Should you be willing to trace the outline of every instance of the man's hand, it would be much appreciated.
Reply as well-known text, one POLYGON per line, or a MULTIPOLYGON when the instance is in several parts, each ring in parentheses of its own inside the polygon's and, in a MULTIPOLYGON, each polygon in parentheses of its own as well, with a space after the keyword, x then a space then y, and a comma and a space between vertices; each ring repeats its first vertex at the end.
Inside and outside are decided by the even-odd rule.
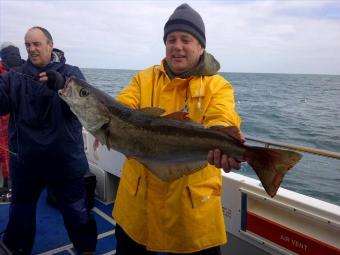
POLYGON ((53 70, 51 71, 43 72, 39 74, 40 80, 41 81, 47 81, 47 87, 51 89, 56 91, 63 88, 65 83, 65 78, 58 72, 53 70))
POLYGON ((226 155, 225 154, 221 155, 221 151, 218 149, 217 149, 209 151, 207 159, 208 159, 208 162, 218 168, 223 168, 223 170, 227 173, 231 171, 233 169, 240 169, 241 165, 241 163, 230 157, 229 157, 226 155))
MULTIPOLYGON (((224 171, 228 173, 229 172, 233 169, 240 169, 241 165, 241 163, 233 158, 221 153, 220 149, 216 149, 208 152, 208 154, 207 158, 208 162, 218 168, 223 168, 224 171)), ((222 126, 213 126, 215 127, 210 127, 217 130, 218 131, 223 132, 236 139, 243 143, 245 142, 245 140, 239 129, 235 126, 226 127, 222 126)))

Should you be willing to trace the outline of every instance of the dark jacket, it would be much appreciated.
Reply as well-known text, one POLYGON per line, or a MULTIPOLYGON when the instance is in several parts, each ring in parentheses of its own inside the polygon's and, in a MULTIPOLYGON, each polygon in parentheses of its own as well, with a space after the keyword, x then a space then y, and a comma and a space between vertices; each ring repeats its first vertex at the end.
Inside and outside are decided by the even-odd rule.
POLYGON ((65 59, 62 51, 53 49, 52 60, 47 66, 40 68, 33 65, 29 60, 22 66, 11 70, 6 74, 0 76, 0 115, 10 113, 9 134, 9 140, 10 150, 16 154, 16 156, 11 155, 10 168, 10 173, 13 178, 54 179, 73 178, 82 176, 88 169, 88 165, 84 149, 82 135, 82 127, 75 115, 71 112, 69 107, 59 97, 56 91, 48 88, 44 82, 40 82, 37 78, 38 74, 45 71, 54 70, 60 73, 65 77, 75 76, 79 78, 84 79, 83 75, 78 67, 72 66, 65 64, 65 59))

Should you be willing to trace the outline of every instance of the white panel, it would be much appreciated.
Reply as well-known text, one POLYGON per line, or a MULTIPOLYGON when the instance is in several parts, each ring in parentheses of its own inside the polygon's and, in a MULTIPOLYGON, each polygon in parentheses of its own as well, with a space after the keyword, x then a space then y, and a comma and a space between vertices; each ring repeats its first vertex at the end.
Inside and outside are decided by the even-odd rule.
POLYGON ((94 137, 86 131, 83 131, 84 139, 84 145, 86 154, 89 162, 94 164, 98 167, 99 167, 105 171, 119 177, 121 176, 121 172, 124 162, 126 158, 124 155, 116 151, 112 150, 108 150, 106 146, 100 145, 96 151, 94 151, 93 147, 94 137))
POLYGON ((117 188, 118 188, 119 178, 105 171, 94 164, 90 162, 89 161, 90 170, 92 173, 96 175, 97 184, 95 193, 96 195, 102 202, 107 203, 113 202, 116 196, 117 188))

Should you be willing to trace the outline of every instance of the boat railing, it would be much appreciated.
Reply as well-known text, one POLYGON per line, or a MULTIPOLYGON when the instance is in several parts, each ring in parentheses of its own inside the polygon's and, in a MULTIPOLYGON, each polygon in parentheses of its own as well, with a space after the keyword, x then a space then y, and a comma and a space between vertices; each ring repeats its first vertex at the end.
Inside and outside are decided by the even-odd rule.
MULTIPOLYGON (((222 200, 223 210, 226 220, 227 228, 228 232, 249 244, 251 244, 270 254, 324 254, 340 254, 339 238, 340 228, 340 213, 338 204, 323 201, 313 196, 305 195, 296 191, 280 188, 277 195, 273 198, 269 197, 263 189, 258 180, 235 172, 232 172, 227 174, 223 174, 224 180, 222 200)), ((282 143, 246 136, 246 140, 249 145, 256 145, 267 148, 269 147, 287 149, 303 153, 311 154, 305 158, 314 162, 314 158, 320 156, 321 158, 317 159, 318 163, 326 159, 325 161, 340 160, 340 152, 335 152, 305 147, 292 144, 282 143)), ((294 181, 296 177, 291 176, 294 181)))
POLYGON ((258 143, 264 144, 264 147, 268 148, 272 146, 278 147, 286 149, 291 149, 296 151, 303 152, 307 153, 336 159, 340 160, 340 153, 326 150, 322 150, 308 147, 293 145, 295 144, 289 144, 276 142, 268 140, 261 139, 248 136, 246 136, 246 141, 252 141, 258 143))

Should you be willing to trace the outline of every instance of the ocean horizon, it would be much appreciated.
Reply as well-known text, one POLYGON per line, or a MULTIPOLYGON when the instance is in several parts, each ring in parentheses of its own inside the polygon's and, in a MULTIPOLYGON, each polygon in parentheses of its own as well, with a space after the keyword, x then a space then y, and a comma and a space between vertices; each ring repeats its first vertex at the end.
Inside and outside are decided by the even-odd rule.
MULTIPOLYGON (((222 74, 226 73, 245 74, 276 74, 295 75, 316 75, 335 76, 340 76, 340 74, 322 73, 294 73, 276 72, 253 72, 235 71, 220 71, 217 73, 222 74)), ((109 68, 91 67, 81 67, 81 70, 108 70, 123 71, 127 71, 136 73, 144 69, 138 69, 120 68, 109 68)))

